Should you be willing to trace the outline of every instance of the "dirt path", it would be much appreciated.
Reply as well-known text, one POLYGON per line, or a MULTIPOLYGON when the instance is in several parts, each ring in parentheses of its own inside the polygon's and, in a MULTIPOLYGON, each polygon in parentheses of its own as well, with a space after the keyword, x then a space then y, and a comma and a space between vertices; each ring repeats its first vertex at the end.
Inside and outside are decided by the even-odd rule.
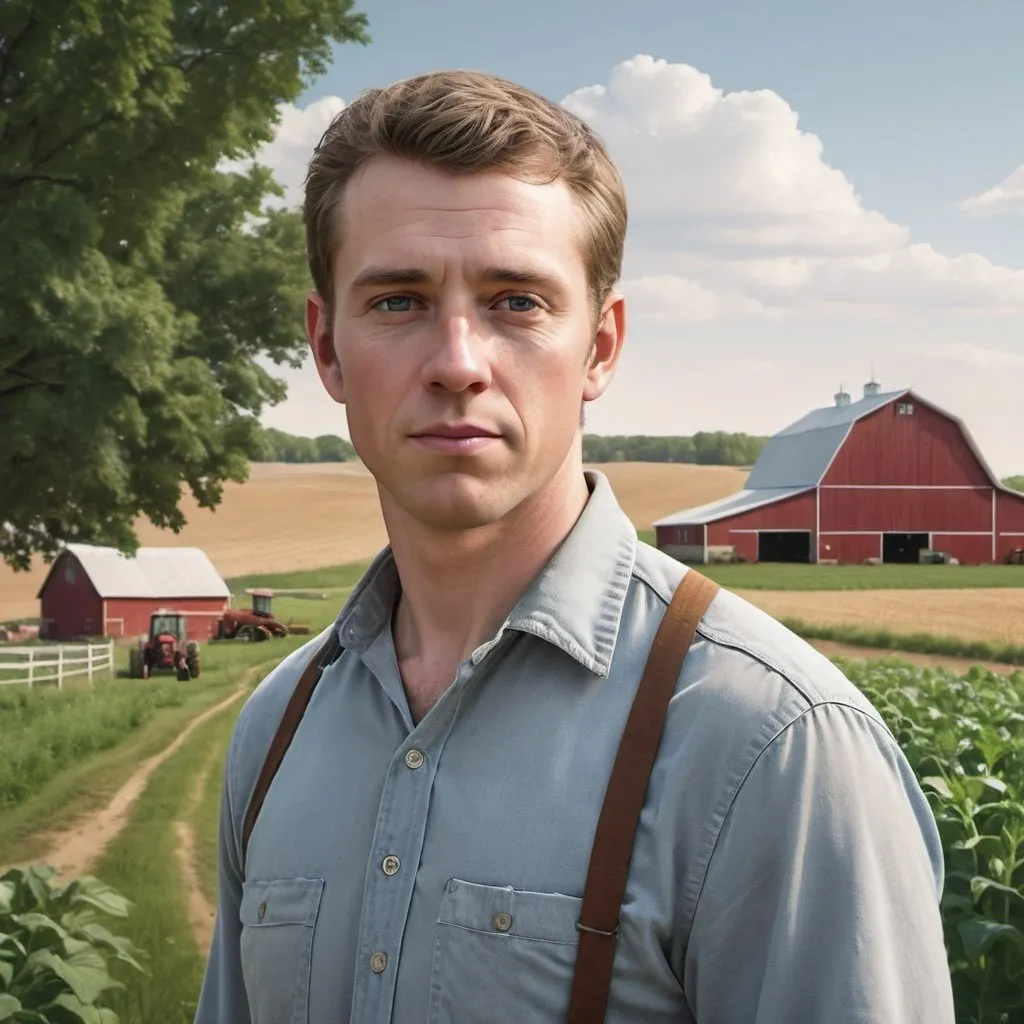
POLYGON ((195 847, 195 832, 189 821, 201 801, 217 750, 210 753, 202 768, 197 774, 188 800, 182 811, 183 818, 175 821, 174 826, 177 842, 176 854, 187 901, 187 911, 199 953, 205 957, 211 944, 215 919, 215 911, 203 890, 198 874, 195 847))
MULTIPOLYGON (((111 842, 127 824, 130 810, 145 788, 151 775, 179 749, 196 728, 237 701, 246 690, 252 672, 250 671, 236 690, 227 698, 202 712, 190 721, 177 738, 162 751, 143 762, 103 809, 79 819, 67 829, 52 835, 47 851, 32 861, 50 864, 58 870, 59 880, 64 881, 89 872, 111 842)), ((0 868, 1 874, 8 868, 0 868)))
POLYGON ((979 666, 996 674, 1009 675, 1016 671, 1024 671, 1018 666, 958 657, 864 647, 823 640, 809 640, 810 644, 827 656, 839 655, 849 660, 875 660, 885 658, 894 658, 927 668, 948 668, 962 675, 967 673, 973 666, 979 666))

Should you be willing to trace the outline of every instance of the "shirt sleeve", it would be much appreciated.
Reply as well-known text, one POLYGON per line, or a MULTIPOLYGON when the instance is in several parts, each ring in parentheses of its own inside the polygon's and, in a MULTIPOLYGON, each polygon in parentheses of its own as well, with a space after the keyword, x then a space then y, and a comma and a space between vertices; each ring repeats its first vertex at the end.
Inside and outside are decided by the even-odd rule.
POLYGON ((236 733, 229 748, 225 765, 219 816, 218 849, 218 894, 215 926, 198 1003, 194 1024, 250 1024, 251 1020, 241 967, 240 942, 241 935, 240 912, 243 873, 241 868, 239 836, 234 823, 234 801, 232 792, 233 758, 238 739, 236 733))
POLYGON ((943 852, 932 812, 901 750, 882 724, 853 707, 837 703, 812 706, 765 747, 742 783, 722 826, 695 910, 684 961, 684 987, 697 1024, 923 1024, 954 1024, 952 992, 939 908, 944 877, 943 852))

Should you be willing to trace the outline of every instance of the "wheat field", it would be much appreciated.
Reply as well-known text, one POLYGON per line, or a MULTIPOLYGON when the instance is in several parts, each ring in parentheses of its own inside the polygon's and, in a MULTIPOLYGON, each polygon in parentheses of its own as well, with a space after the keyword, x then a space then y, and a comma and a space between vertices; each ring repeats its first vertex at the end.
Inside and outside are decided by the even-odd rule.
MULTIPOLYGON (((382 547, 386 539, 373 479, 361 463, 331 464, 252 464, 250 478, 245 484, 225 484, 223 503, 214 511, 198 509, 189 497, 181 503, 189 523, 179 535, 157 529, 144 520, 136 526, 143 545, 196 546, 203 548, 224 577, 315 568, 368 559, 382 547)), ((622 506, 638 529, 648 529, 655 519, 681 509, 700 505, 740 490, 748 472, 737 468, 673 464, 611 463, 595 467, 607 475, 622 506)), ((38 615, 36 595, 48 569, 40 558, 26 575, 0 565, 0 621, 38 615)))

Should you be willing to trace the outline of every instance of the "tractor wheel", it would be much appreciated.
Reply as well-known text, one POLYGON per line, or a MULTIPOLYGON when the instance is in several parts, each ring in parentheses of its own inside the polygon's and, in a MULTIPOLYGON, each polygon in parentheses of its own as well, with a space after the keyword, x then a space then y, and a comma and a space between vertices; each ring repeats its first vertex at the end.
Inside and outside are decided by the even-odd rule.
POLYGON ((198 645, 194 642, 190 642, 187 648, 186 658, 186 662, 189 678, 194 679, 198 677, 200 673, 200 658, 198 645))
POLYGON ((129 653, 129 678, 141 678, 143 674, 143 662, 142 651, 137 648, 132 648, 129 653))

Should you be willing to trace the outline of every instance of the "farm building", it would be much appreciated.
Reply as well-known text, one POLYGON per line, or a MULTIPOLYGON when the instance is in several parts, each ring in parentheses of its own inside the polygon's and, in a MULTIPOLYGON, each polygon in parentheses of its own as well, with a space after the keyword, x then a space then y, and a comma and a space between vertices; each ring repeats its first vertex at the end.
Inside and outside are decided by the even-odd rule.
POLYGON ((753 467, 742 491, 716 502, 670 515, 654 523, 657 547, 681 560, 700 563, 737 557, 745 561, 862 563, 866 561, 919 562, 923 551, 940 551, 964 564, 1002 563, 1013 549, 1024 547, 1024 496, 1003 486, 991 471, 963 423, 909 389, 885 392, 872 380, 856 402, 841 388, 832 405, 811 412, 770 439, 753 467))
POLYGON ((113 548, 73 543, 66 545, 53 563, 37 595, 41 603, 41 634, 52 640, 83 636, 133 636, 147 633, 152 612, 165 609, 191 613, 203 624, 192 635, 205 635, 230 603, 230 590, 202 549, 182 547, 142 547, 130 558, 113 548))

